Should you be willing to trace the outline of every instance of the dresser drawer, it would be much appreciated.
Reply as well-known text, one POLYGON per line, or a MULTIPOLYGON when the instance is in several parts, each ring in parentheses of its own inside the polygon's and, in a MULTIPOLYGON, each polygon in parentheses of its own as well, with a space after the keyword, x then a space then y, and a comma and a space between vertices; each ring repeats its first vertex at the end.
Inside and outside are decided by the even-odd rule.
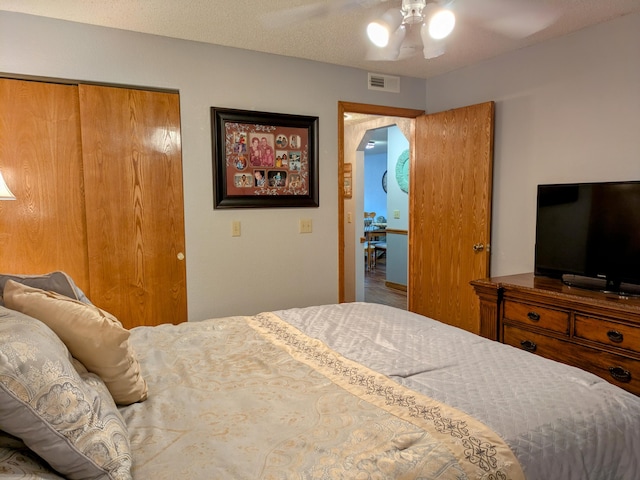
POLYGON ((509 325, 504 325, 504 331, 503 342, 513 346, 554 360, 581 368, 597 375, 610 382, 640 396, 640 361, 590 348, 577 345, 561 339, 550 337, 509 325))
POLYGON ((503 316, 505 320, 509 320, 529 325, 534 325, 538 327, 567 335, 569 334, 569 321, 570 317, 569 312, 565 311, 546 308, 508 300, 505 300, 504 306, 503 316))
POLYGON ((564 361, 561 353, 564 348, 566 342, 563 342, 555 338, 523 329, 505 323, 503 333, 503 343, 558 361, 564 361))
POLYGON ((574 337, 584 339, 599 343, 603 345, 619 347, 632 352, 640 353, 640 326, 636 327, 587 316, 576 314, 575 318, 574 337))

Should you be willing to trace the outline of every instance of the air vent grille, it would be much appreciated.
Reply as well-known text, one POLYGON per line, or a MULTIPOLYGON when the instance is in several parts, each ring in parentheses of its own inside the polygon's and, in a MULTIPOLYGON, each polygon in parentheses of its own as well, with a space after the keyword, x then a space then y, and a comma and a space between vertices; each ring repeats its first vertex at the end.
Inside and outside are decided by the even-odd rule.
POLYGON ((376 90, 397 93, 399 93, 400 89, 400 77, 388 75, 369 73, 368 76, 368 88, 371 90, 376 90))

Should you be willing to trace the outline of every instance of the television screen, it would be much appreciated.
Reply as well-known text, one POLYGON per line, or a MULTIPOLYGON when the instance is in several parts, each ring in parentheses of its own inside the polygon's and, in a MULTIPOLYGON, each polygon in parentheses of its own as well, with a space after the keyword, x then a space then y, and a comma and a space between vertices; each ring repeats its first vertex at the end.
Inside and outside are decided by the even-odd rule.
MULTIPOLYGON (((538 185, 535 260, 535 274, 565 278, 570 275, 600 280, 605 290, 623 291, 625 283, 640 284, 640 182, 608 182, 604 183, 587 183, 544 185, 538 185)), ((597 282, 591 285, 599 286, 597 282)))

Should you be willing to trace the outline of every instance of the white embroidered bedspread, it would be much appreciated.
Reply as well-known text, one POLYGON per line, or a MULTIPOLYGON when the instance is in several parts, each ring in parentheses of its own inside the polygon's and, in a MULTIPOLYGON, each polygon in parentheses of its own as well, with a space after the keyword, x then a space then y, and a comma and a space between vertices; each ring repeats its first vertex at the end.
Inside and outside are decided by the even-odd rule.
POLYGON ((613 385, 597 376, 577 368, 551 361, 507 345, 501 344, 415 314, 380 305, 360 303, 343 304, 277 311, 283 319, 349 357, 413 389, 468 413, 488 426, 505 440, 517 457, 528 480, 640 480, 640 398, 613 385))
POLYGON ((509 449, 498 436, 470 416, 399 385, 355 362, 345 359, 322 343, 308 337, 273 314, 266 313, 253 317, 233 317, 202 322, 134 329, 131 337, 149 386, 149 400, 120 409, 129 427, 134 463, 133 478, 142 479, 371 479, 523 479, 519 464, 509 449))
MULTIPOLYGON (((528 480, 640 480, 640 399, 591 374, 480 337, 415 314, 375 304, 353 303, 274 311, 287 323, 281 323, 270 314, 257 316, 265 321, 241 317, 133 329, 131 337, 150 389, 149 400, 120 409, 129 424, 134 460, 134 478, 143 480, 182 479, 272 479, 359 478, 387 480, 405 478, 439 479, 484 477, 497 480, 519 477, 518 464, 528 480), (345 359, 304 336, 290 335, 289 324, 341 353, 345 359), (375 371, 398 382, 391 386, 375 371), (398 387, 404 384, 417 394, 398 387)), ((23 455, 19 442, 5 453, 24 479, 60 479, 44 463, 23 455)))

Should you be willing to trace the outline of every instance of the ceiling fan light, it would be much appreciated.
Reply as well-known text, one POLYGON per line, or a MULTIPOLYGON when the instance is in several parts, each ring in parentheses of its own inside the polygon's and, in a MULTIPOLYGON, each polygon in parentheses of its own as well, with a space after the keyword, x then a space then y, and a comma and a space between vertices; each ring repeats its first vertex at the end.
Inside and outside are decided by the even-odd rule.
POLYGON ((386 27, 381 24, 377 22, 371 22, 367 27, 367 34, 371 42, 378 47, 382 48, 386 47, 389 41, 389 31, 386 27))
POLYGON ((372 22, 367 26, 367 35, 373 44, 379 47, 386 47, 392 35, 401 25, 403 21, 403 15, 401 11, 397 9, 389 9, 379 19, 372 22))
POLYGON ((367 60, 380 61, 389 61, 398 59, 400 54, 400 50, 406 34, 406 27, 403 24, 390 35, 388 43, 385 47, 381 47, 377 48, 373 47, 369 49, 367 56, 367 60))
POLYGON ((431 38, 438 40, 445 38, 452 32, 455 26, 455 16, 452 11, 444 9, 438 11, 430 18, 428 27, 431 38))

